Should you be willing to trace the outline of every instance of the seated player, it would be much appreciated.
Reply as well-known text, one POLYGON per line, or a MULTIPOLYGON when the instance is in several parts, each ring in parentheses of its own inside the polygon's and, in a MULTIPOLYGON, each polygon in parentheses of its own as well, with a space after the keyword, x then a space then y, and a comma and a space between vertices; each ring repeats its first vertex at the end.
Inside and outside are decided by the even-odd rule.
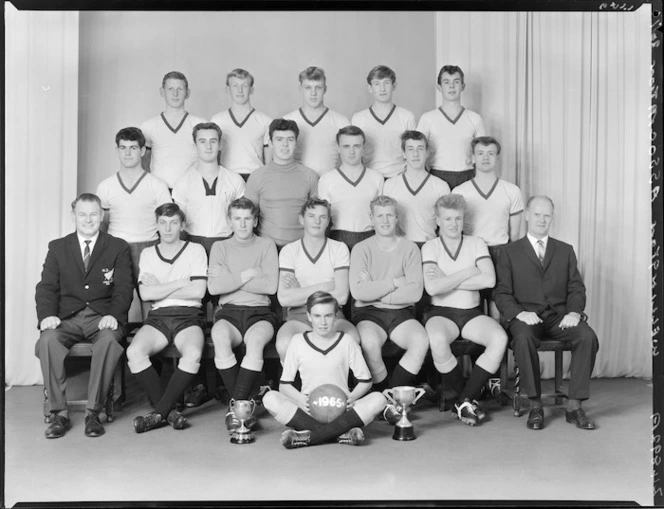
POLYGON ((368 89, 373 98, 373 104, 368 108, 352 115, 351 123, 364 131, 367 137, 366 150, 364 156, 364 160, 367 166, 378 172, 386 178, 394 177, 403 171, 404 163, 400 146, 400 136, 405 131, 415 130, 416 124, 415 116, 409 110, 396 106, 393 102, 393 94, 397 84, 395 71, 388 67, 381 64, 371 69, 367 77, 368 89))
POLYGON ((311 330, 296 334, 289 346, 280 382, 279 391, 270 391, 263 398, 263 405, 278 422, 295 429, 283 431, 281 442, 287 449, 319 444, 336 439, 338 443, 349 445, 359 445, 364 442, 364 434, 361 427, 368 425, 385 408, 386 398, 380 393, 374 392, 367 394, 371 388, 370 374, 358 344, 344 333, 335 329, 335 322, 339 307, 337 300, 330 294, 323 292, 315 292, 308 297, 306 304, 307 316, 311 324, 311 330), (330 423, 322 423, 309 414, 308 395, 322 384, 332 384, 342 388, 347 395, 347 411, 330 423), (351 392, 348 385, 349 369, 358 382, 351 392), (294 383, 298 371, 303 382, 300 392, 295 388, 294 383))
POLYGON ((269 142, 271 149, 272 161, 252 173, 248 179, 245 194, 259 209, 258 235, 272 239, 279 248, 300 238, 304 230, 298 219, 301 207, 308 199, 317 195, 318 175, 311 169, 295 161, 294 155, 299 133, 297 123, 291 120, 275 119, 269 125, 269 142))
MULTIPOLYGON (((105 212, 101 229, 116 237, 121 238, 129 244, 135 285, 137 286, 140 254, 144 248, 155 245, 158 241, 157 229, 153 211, 160 205, 172 201, 167 185, 158 178, 141 168, 141 158, 145 152, 145 139, 141 131, 134 127, 127 127, 117 132, 115 140, 120 166, 119 172, 101 182, 96 189, 105 212)), ((141 301, 141 313, 144 320, 148 306, 141 301)))
MULTIPOLYGON (((270 309, 269 295, 276 293, 278 281, 278 259, 275 245, 271 240, 258 237, 253 232, 258 220, 258 210, 248 198, 239 198, 230 203, 228 214, 233 233, 230 239, 215 243, 211 252, 208 273, 208 290, 213 295, 220 295, 219 304, 214 317, 215 322, 211 332, 215 354, 214 361, 230 397, 235 400, 248 400, 254 384, 262 370, 264 348, 272 338, 277 321, 275 315, 270 309), (240 366, 233 352, 243 341, 246 346, 246 352, 240 366)), ((229 431, 237 429, 241 424, 230 409, 226 415, 226 424, 229 431)))
POLYGON ((264 144, 271 118, 263 113, 256 111, 251 104, 251 96, 254 91, 254 77, 244 69, 236 68, 226 75, 226 90, 231 102, 230 108, 213 116, 211 120, 219 126, 224 134, 224 142, 221 149, 220 165, 240 174, 246 181, 251 173, 268 162, 264 157, 264 144))
POLYGON ((404 172, 387 180, 384 186, 384 194, 395 199, 398 205, 399 226, 405 238, 415 243, 420 247, 427 241, 436 237, 436 221, 434 209, 434 205, 440 197, 449 193, 450 189, 446 182, 426 171, 425 165, 428 153, 428 143, 426 137, 419 131, 406 131, 401 136, 401 146, 406 164, 404 172))
POLYGON ((207 259, 204 248, 198 244, 181 240, 180 235, 185 227, 185 215, 175 203, 160 205, 155 212, 160 239, 160 243, 143 251, 140 260, 139 290, 143 299, 153 301, 153 305, 143 325, 136 334, 127 351, 128 366, 147 395, 155 410, 145 415, 134 418, 133 427, 137 433, 148 431, 169 423, 174 429, 183 429, 187 419, 175 409, 175 405, 199 369, 204 341, 202 326, 201 300, 205 294, 207 275, 207 259), (159 376, 151 363, 150 358, 167 347, 170 343, 174 344, 181 356, 176 369, 163 393, 159 376))
MULTIPOLYGON (((279 255, 279 284, 278 295, 279 303, 286 309, 285 322, 279 330, 276 340, 276 347, 283 365, 289 343, 294 335, 311 329, 306 313, 306 302, 310 295, 318 291, 329 292, 342 307, 349 297, 348 273, 350 252, 344 243, 330 239, 325 236, 330 216, 330 207, 328 202, 317 198, 309 199, 303 206, 300 215, 300 220, 304 227, 304 237, 283 247, 279 255)), ((360 339, 354 326, 344 318, 340 311, 335 321, 335 330, 344 332, 359 343, 360 339)))
POLYGON ((365 145, 365 133, 357 126, 346 126, 337 132, 337 146, 341 159, 341 165, 336 170, 325 173, 320 179, 318 185, 318 196, 330 203, 332 224, 330 238, 345 243, 350 251, 356 243, 369 237, 374 234, 373 227, 369 212, 369 202, 382 193, 384 178, 377 172, 364 166, 362 157, 365 145))
POLYGON ((424 312, 424 322, 430 342, 434 366, 442 375, 445 387, 452 393, 450 399, 456 400, 453 412, 461 422, 473 426, 485 419, 486 413, 477 403, 482 387, 494 372, 498 370, 506 349, 507 337, 499 323, 481 312, 479 290, 493 287, 495 283, 495 272, 485 243, 479 238, 463 234, 465 203, 464 198, 456 193, 440 197, 436 204, 437 222, 440 228, 440 237, 429 241, 422 247, 422 258, 425 288, 432 300, 432 306, 424 312), (464 384, 461 369, 449 346, 459 337, 483 345, 485 350, 476 361, 468 381, 464 384))
POLYGON ((321 175, 338 167, 339 161, 335 138, 336 134, 341 128, 350 124, 349 118, 326 107, 324 103, 324 97, 327 89, 325 72, 321 68, 312 66, 305 69, 299 74, 300 90, 302 97, 302 103, 300 108, 285 115, 285 119, 297 122, 300 132, 300 137, 296 148, 295 159, 303 165, 313 169, 317 174, 321 175))
POLYGON ((431 159, 430 172, 447 182, 451 189, 470 179, 475 175, 475 171, 472 167, 472 155, 470 143, 474 138, 486 135, 482 116, 461 106, 461 98, 462 92, 465 88, 464 73, 458 66, 446 65, 440 69, 437 79, 437 87, 442 97, 442 105, 437 109, 424 113, 418 122, 417 130, 425 134, 429 141, 431 148, 431 159))
POLYGON ((185 110, 185 101, 190 95, 187 78, 181 73, 176 71, 171 71, 164 76, 160 93, 165 101, 165 109, 161 114, 146 121, 140 126, 146 140, 146 150, 143 160, 143 167, 162 180, 172 189, 180 175, 196 161, 197 155, 195 146, 191 139, 191 133, 194 126, 206 121, 199 117, 191 115, 185 110))
MULTIPOLYGON (((349 277, 351 293, 355 300, 353 311, 353 321, 356 325, 361 338, 361 346, 372 375, 374 389, 381 392, 386 388, 398 386, 413 386, 424 361, 429 345, 429 340, 423 326, 415 319, 414 306, 422 297, 423 285, 420 251, 414 243, 397 235, 397 204, 393 198, 381 195, 371 202, 370 207, 376 235, 357 244, 352 251, 349 277), (382 348, 388 338, 406 351, 397 364, 388 383, 386 367, 382 358, 382 348)), ((383 417, 393 424, 399 419, 399 409, 387 404, 383 417)))

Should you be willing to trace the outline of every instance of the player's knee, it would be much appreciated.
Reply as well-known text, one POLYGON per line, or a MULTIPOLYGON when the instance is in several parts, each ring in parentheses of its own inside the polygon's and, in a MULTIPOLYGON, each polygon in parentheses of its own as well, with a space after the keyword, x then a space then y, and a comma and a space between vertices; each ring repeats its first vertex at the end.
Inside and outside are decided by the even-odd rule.
POLYGON ((374 415, 380 413, 384 408, 387 403, 387 399, 382 393, 378 392, 373 392, 364 397, 366 398, 368 407, 374 415))
POLYGON ((381 356, 383 343, 377 336, 370 334, 365 334, 361 336, 361 347, 363 351, 366 355, 373 356, 381 356))
POLYGON ((199 372, 200 364, 201 354, 196 355, 196 352, 191 352, 186 355, 185 356, 184 352, 178 362, 178 369, 187 373, 191 374, 195 374, 199 372))
POLYGON ((218 321, 211 330, 211 338, 215 346, 215 348, 220 347, 231 346, 231 340, 230 335, 228 329, 225 325, 218 321))
POLYGON ((429 337, 424 332, 420 332, 422 333, 413 334, 409 337, 406 346, 406 350, 415 353, 426 355, 430 345, 429 337))
POLYGON ((491 345, 497 350, 503 351, 507 348, 508 337, 506 333, 503 329, 497 329, 491 336, 489 340, 489 345, 491 345))
POLYGON ((276 414, 278 408, 279 396, 278 391, 268 391, 263 397, 262 401, 263 405, 272 415, 276 414))

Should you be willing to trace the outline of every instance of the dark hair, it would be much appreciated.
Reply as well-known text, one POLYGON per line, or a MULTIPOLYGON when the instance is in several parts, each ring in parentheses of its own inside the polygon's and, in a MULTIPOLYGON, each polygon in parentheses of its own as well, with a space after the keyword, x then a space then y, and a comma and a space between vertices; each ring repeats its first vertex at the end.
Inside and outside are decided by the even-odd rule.
POLYGON ((272 121, 269 126, 269 139, 272 140, 274 131, 290 131, 294 132, 296 141, 299 135, 299 128, 296 122, 292 120, 288 120, 281 118, 279 118, 272 121))
POLYGON ((429 145, 427 137, 421 132, 413 130, 407 130, 402 133, 400 137, 401 141, 401 147, 404 152, 405 148, 406 141, 411 140, 424 141, 426 149, 429 145))
POLYGON ((115 140, 116 146, 119 146, 119 142, 122 140, 127 141, 137 141, 141 148, 145 146, 146 141, 144 136, 142 132, 139 128, 133 127, 127 127, 120 130, 116 135, 115 140))
POLYGON ((312 309, 315 305, 324 304, 334 304, 334 310, 335 316, 339 309, 339 304, 335 297, 328 293, 323 291, 316 291, 308 297, 306 304, 307 313, 310 313, 312 309))
POLYGON ((160 216, 171 217, 178 215, 182 223, 186 222, 185 221, 185 215, 178 205, 174 203, 164 203, 155 209, 155 216, 157 220, 160 216))
POLYGON ((249 199, 245 197, 241 197, 234 200, 229 204, 227 214, 229 218, 231 214, 231 209, 250 210, 252 217, 255 218, 258 216, 258 207, 249 199))
POLYGON ((360 127, 349 125, 342 128, 337 132, 336 137, 336 141, 338 145, 339 143, 340 137, 344 135, 351 136, 361 136, 363 140, 363 143, 366 143, 366 136, 364 132, 360 127))
POLYGON ((326 77, 325 73, 323 69, 315 66, 311 66, 300 72, 298 77, 300 84, 305 80, 318 81, 323 81, 326 85, 326 77))
POLYGON ((222 137, 222 132, 220 127, 216 123, 212 122, 206 122, 204 123, 199 123, 194 126, 192 133, 194 143, 196 143, 196 139, 197 133, 201 130, 213 130, 217 131, 219 143, 222 137))
POLYGON ((226 75, 226 86, 229 86, 229 82, 230 78, 234 77, 240 79, 247 79, 249 82, 249 87, 253 87, 254 82, 254 78, 249 72, 245 70, 240 68, 236 68, 226 75))
POLYGON ((434 205, 434 209, 437 215, 439 209, 442 208, 461 211, 465 213, 466 209, 466 203, 465 199, 462 195, 458 194, 451 193, 451 194, 444 195, 439 198, 434 205))
POLYGON ((331 205, 327 200, 315 197, 308 199, 302 206, 300 210, 300 215, 304 217, 306 210, 314 208, 318 206, 326 207, 328 213, 328 217, 332 218, 331 217, 331 205))
POLYGON ((496 145, 497 149, 498 156, 501 152, 501 146, 499 142, 495 138, 488 136, 475 137, 471 142, 471 152, 475 153, 474 150, 477 145, 488 146, 492 144, 496 145))
POLYGON ((384 65, 379 65, 372 68, 367 76, 367 82, 370 86, 373 79, 380 79, 389 78, 394 85, 396 82, 396 75, 394 71, 390 68, 384 65))
POLYGON ((553 200, 549 197, 545 195, 532 195, 527 201, 526 206, 526 210, 530 209, 531 202, 535 200, 536 199, 545 199, 549 201, 553 211, 554 209, 554 204, 553 200))
POLYGON ((393 198, 389 196, 383 195, 379 195, 373 199, 370 203, 370 208, 372 215, 374 210, 376 206, 385 207, 390 206, 394 207, 396 213, 398 214, 397 207, 397 201, 393 198))
POLYGON ((103 210, 102 204, 100 198, 96 194, 90 193, 82 193, 77 196, 75 200, 72 201, 71 206, 73 212, 77 204, 77 203, 82 201, 87 202, 96 202, 101 210, 103 210))
POLYGON ((460 67, 453 65, 444 65, 440 70, 438 75, 437 80, 438 85, 441 85, 443 72, 452 75, 458 73, 460 76, 462 84, 465 84, 464 74, 460 67))
POLYGON ((164 75, 162 82, 162 88, 165 87, 167 79, 171 79, 180 80, 185 82, 185 87, 188 91, 188 81, 184 74, 178 71, 171 71, 164 75))

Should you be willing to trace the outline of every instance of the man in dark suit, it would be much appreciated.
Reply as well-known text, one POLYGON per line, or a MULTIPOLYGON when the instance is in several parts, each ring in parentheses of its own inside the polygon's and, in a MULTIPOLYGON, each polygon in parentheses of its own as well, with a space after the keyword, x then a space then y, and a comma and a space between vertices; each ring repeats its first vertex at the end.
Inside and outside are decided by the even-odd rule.
POLYGON ((585 287, 578 270, 576 257, 572 246, 548 236, 554 209, 553 201, 545 196, 532 196, 528 202, 526 210, 527 236, 505 246, 497 263, 497 283, 493 293, 494 299, 512 337, 511 346, 520 371, 521 385, 531 401, 531 408, 527 421, 527 428, 536 430, 544 428, 544 415, 541 397, 540 368, 537 350, 541 336, 545 335, 552 339, 571 342, 572 347, 568 407, 566 413, 566 420, 585 430, 595 429, 595 424, 586 415, 580 404, 589 397, 589 383, 598 348, 598 341, 595 333, 586 322, 585 307, 585 287))
POLYGON ((46 438, 61 438, 71 426, 65 396, 66 378, 64 362, 70 348, 77 342, 88 340, 93 343, 85 425, 85 436, 96 437, 105 433, 99 418, 99 412, 103 407, 117 363, 124 351, 120 344, 133 294, 132 268, 127 242, 100 231, 103 212, 100 199, 95 194, 83 193, 72 204, 72 215, 76 228, 76 232, 51 242, 43 268, 41 280, 36 287, 36 307, 41 334, 35 348, 36 355, 40 360, 45 386, 48 392, 49 408, 54 417, 45 432, 46 438))

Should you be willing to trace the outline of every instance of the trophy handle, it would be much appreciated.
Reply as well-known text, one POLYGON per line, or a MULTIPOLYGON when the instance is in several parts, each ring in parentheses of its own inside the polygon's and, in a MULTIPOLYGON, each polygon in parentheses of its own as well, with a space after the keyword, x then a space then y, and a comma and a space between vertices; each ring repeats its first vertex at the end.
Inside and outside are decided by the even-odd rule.
POLYGON ((385 389, 382 394, 394 405, 396 406, 397 404, 393 398, 392 395, 392 389, 385 389))
POLYGON ((417 394, 412 404, 413 405, 425 394, 425 390, 422 388, 416 388, 415 391, 417 394))
POLYGON ((256 402, 252 399, 250 400, 251 404, 251 414, 253 415, 254 412, 256 407, 256 402))

